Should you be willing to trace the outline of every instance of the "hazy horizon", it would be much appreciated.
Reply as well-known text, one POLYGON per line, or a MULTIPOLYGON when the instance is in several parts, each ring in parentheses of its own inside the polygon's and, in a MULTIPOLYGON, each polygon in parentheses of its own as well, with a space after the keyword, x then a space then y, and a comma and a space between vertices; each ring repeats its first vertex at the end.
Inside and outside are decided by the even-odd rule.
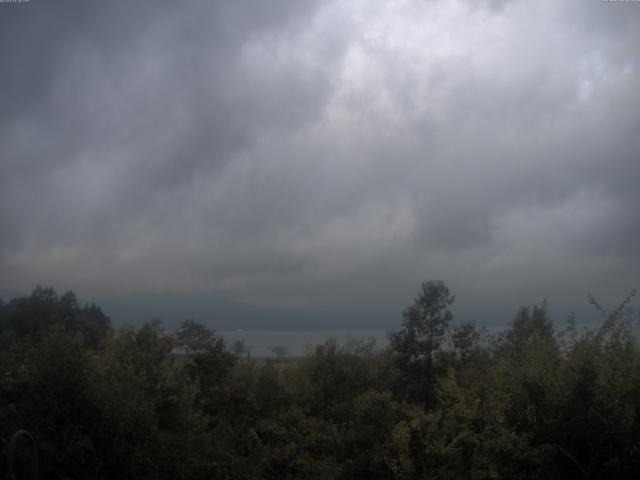
MULTIPOLYGON (((152 294, 148 295, 126 295, 114 297, 78 297, 81 305, 96 303, 111 320, 114 327, 129 326, 138 326, 153 320, 159 320, 163 329, 175 330, 183 320, 192 319, 220 332, 240 331, 306 332, 365 331, 369 330, 390 331, 400 328, 402 321, 402 312, 409 304, 397 311, 378 309, 368 311, 364 309, 340 310, 312 310, 255 306, 209 296, 189 296, 152 294)), ((493 311, 464 311, 454 304, 451 308, 453 315, 453 324, 472 323, 478 328, 501 329, 508 327, 521 306, 539 305, 546 300, 549 316, 558 330, 566 327, 570 315, 576 320, 579 327, 596 328, 602 321, 600 315, 589 303, 585 295, 584 303, 571 308, 558 308, 545 298, 535 302, 517 304, 508 302, 493 311)), ((31 292, 19 292, 0 289, 0 298, 6 301, 19 297, 29 296, 31 292)), ((603 304, 607 311, 613 310, 624 299, 620 298, 617 304, 603 304)), ((633 321, 640 317, 636 311, 633 321)))

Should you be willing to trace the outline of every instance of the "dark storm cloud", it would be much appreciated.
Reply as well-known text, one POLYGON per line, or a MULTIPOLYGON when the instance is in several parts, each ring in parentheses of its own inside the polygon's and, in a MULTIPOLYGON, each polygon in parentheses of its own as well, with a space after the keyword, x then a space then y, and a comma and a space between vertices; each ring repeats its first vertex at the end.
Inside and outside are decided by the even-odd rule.
POLYGON ((0 286, 27 289, 38 281, 95 293, 141 292, 210 293, 259 304, 323 308, 403 306, 423 278, 444 278, 467 304, 489 308, 509 294, 514 302, 554 299, 572 301, 592 290, 613 299, 639 283, 640 200, 638 57, 640 6, 634 2, 412 1, 370 3, 363 1, 293 2, 45 2, 33 0, 21 5, 0 4, 0 55, 3 87, 0 96, 0 225, 0 286))
MULTIPOLYGON (((67 229, 54 227, 68 215, 92 213, 109 224, 153 207, 155 201, 204 171, 223 167, 233 152, 246 147, 263 131, 305 121, 323 97, 322 77, 303 70, 286 76, 288 85, 280 84, 287 72, 273 72, 267 63, 261 77, 245 70, 254 66, 241 64, 244 43, 256 35, 270 35, 269 28, 305 28, 303 2, 290 5, 271 4, 269 9, 247 4, 192 2, 182 7, 173 2, 145 2, 131 7, 124 2, 63 2, 59 4, 34 2, 21 10, 4 11, 3 19, 9 28, 3 30, 5 67, 10 74, 3 114, 5 158, 5 215, 20 217, 13 221, 24 226, 24 212, 15 211, 16 206, 30 204, 46 218, 34 218, 35 233, 50 220, 51 235, 66 238, 67 229), (77 212, 77 192, 99 204, 90 212, 77 212), (38 193, 54 202, 37 203, 38 193)), ((7 229, 19 235, 25 228, 7 229)), ((97 232, 92 221, 88 233, 97 232)))

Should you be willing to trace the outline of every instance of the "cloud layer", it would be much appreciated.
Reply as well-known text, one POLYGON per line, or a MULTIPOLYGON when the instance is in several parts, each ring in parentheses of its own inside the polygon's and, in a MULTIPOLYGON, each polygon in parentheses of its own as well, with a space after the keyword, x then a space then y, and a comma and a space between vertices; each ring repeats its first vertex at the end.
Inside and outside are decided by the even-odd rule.
POLYGON ((591 1, 384 1, 162 2, 34 1, 0 6, 0 58, 3 75, 0 97, 0 287, 25 289, 42 282, 96 296, 137 293, 209 294, 251 304, 314 309, 400 308, 410 300, 421 279, 444 278, 468 309, 491 311, 497 305, 537 301, 546 296, 554 303, 581 302, 589 290, 612 302, 640 283, 640 70, 640 4, 591 1))

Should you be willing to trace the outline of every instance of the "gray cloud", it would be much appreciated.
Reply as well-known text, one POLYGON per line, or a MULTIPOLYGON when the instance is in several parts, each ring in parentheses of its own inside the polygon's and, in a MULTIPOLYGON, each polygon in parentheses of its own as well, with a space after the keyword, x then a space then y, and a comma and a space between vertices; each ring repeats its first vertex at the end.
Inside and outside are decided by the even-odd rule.
POLYGON ((640 7, 632 2, 381 2, 328 1, 324 2, 45 2, 34 0, 24 5, 0 5, 0 59, 5 73, 0 105, 0 287, 27 289, 39 281, 96 295, 142 293, 210 294, 260 305, 338 309, 403 307, 422 279, 444 278, 458 294, 463 309, 492 311, 503 303, 535 302, 544 296, 560 304, 580 301, 589 290, 612 302, 639 283, 640 199, 638 57, 640 7))

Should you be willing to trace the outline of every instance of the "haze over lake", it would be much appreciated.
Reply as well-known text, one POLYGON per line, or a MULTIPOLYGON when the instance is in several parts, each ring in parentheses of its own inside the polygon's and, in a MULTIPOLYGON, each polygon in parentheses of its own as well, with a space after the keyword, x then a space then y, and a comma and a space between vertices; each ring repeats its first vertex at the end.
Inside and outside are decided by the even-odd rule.
POLYGON ((243 341, 253 357, 275 357, 274 347, 284 347, 286 351, 285 356, 300 356, 312 351, 314 347, 321 344, 330 339, 335 339, 340 345, 347 345, 355 341, 374 342, 374 351, 380 351, 388 345, 387 330, 334 330, 300 331, 249 330, 248 330, 235 330, 231 331, 222 331, 218 332, 231 347, 238 340, 243 341))

